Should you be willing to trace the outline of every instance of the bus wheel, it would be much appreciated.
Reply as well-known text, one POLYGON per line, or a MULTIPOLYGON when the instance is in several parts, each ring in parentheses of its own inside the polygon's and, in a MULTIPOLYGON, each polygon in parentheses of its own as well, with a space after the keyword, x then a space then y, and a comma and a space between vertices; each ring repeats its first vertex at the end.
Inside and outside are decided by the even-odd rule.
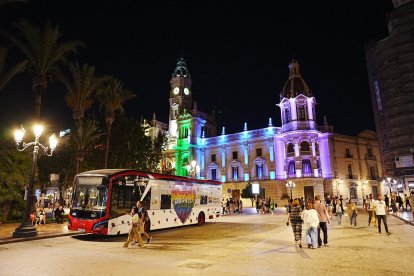
POLYGON ((202 225, 205 223, 205 216, 203 212, 200 212, 198 216, 198 221, 197 225, 201 226, 202 225))
POLYGON ((149 233, 150 229, 150 224, 151 226, 150 220, 146 221, 145 220, 144 227, 144 231, 147 233, 149 233))

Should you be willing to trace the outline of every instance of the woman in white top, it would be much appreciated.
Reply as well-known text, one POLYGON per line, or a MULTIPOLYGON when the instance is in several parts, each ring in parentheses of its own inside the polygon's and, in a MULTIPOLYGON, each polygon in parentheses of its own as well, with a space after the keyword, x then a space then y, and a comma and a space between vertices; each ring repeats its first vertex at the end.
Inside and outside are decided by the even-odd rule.
POLYGON ((336 209, 337 221, 339 228, 342 228, 342 216, 344 213, 344 211, 342 203, 339 199, 340 198, 336 198, 336 209))
POLYGON ((308 248, 316 249, 318 245, 317 228, 319 224, 319 220, 318 215, 315 209, 313 209, 313 205, 311 202, 307 202, 306 207, 306 209, 302 212, 301 216, 303 221, 303 226, 306 230, 306 239, 308 246, 308 248))

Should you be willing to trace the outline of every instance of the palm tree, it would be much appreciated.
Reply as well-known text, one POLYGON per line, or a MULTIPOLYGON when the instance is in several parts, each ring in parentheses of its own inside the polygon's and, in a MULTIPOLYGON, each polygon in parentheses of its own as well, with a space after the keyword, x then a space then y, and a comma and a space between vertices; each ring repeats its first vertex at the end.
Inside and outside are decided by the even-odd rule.
POLYGON ((71 138, 74 143, 76 147, 76 174, 78 174, 82 168, 82 164, 84 160, 88 153, 88 151, 93 144, 100 135, 98 128, 94 121, 90 120, 78 120, 75 124, 75 128, 73 134, 72 132, 71 138))
POLYGON ((71 73, 71 82, 64 78, 61 78, 61 80, 67 88, 67 92, 65 96, 66 101, 68 105, 73 111, 73 118, 77 121, 84 118, 84 114, 86 110, 90 108, 93 103, 93 98, 94 94, 97 90, 102 84, 105 78, 99 78, 95 76, 95 67, 84 64, 81 68, 78 63, 69 63, 69 69, 71 73))
POLYGON ((51 27, 48 22, 42 30, 32 25, 26 21, 23 20, 18 23, 15 26, 18 32, 17 36, 10 35, 6 34, 20 49, 24 54, 28 60, 28 68, 32 78, 32 89, 35 95, 35 115, 36 119, 40 119, 41 99, 42 95, 46 90, 51 77, 58 71, 58 65, 62 63, 66 63, 66 56, 72 52, 76 52, 76 47, 83 45, 79 41, 73 41, 61 42, 61 37, 62 35, 57 27, 51 27))
POLYGON ((97 96, 98 100, 102 108, 103 106, 105 110, 105 121, 107 129, 106 137, 105 156, 104 168, 107 168, 108 158, 110 139, 111 129, 117 113, 118 111, 123 112, 123 105, 125 101, 137 97, 132 92, 128 90, 124 90, 123 83, 115 78, 110 78, 107 84, 107 86, 99 90, 97 96))
POLYGON ((4 88, 7 83, 18 73, 24 70, 26 70, 25 69, 27 65, 27 61, 24 61, 17 64, 11 68, 7 71, 5 69, 6 56, 7 56, 8 49, 5 47, 0 46, 0 91, 4 88))

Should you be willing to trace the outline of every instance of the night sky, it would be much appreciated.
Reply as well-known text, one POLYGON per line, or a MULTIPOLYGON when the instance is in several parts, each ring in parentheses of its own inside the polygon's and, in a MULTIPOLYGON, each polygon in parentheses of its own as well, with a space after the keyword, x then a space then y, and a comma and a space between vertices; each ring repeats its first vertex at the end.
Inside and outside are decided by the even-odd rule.
MULTIPOLYGON (((168 122, 170 79, 178 58, 182 55, 187 62, 193 82, 193 98, 197 103, 200 110, 210 113, 213 108, 220 110, 223 121, 218 127, 226 126, 226 133, 240 132, 247 121, 249 130, 267 127, 268 118, 272 117, 275 126, 280 126, 279 95, 288 76, 288 63, 294 58, 300 62, 302 75, 316 98, 318 123, 322 124, 324 114, 336 132, 353 135, 364 129, 375 130, 365 62, 364 45, 370 41, 380 39, 387 35, 386 13, 393 9, 391 0, 337 1, 138 1, 81 1, 54 0, 50 1, 33 1, 0 7, 0 27, 7 31, 17 19, 23 18, 42 26, 48 20, 54 25, 59 25, 64 40, 79 40, 85 43, 74 58, 81 63, 95 65, 99 75, 110 74, 121 80, 126 88, 139 95, 127 104, 126 111, 129 116, 150 118, 155 111, 159 121, 168 122)), ((28 124, 34 114, 34 99, 29 78, 26 73, 18 76, 1 92, 0 115, 0 129, 22 124, 28 124)), ((53 83, 42 97, 41 117, 55 129, 69 128, 72 123, 72 111, 66 106, 63 86, 53 83)), ((9 60, 18 59, 18 55, 13 51, 9 60)))

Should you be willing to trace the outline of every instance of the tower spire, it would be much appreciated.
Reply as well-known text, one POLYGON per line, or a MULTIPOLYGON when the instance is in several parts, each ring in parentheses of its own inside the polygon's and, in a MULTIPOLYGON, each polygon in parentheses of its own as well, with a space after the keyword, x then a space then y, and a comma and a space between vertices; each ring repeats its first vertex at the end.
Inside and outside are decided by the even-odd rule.
POLYGON ((190 74, 185 61, 183 57, 182 56, 177 60, 177 64, 173 74, 173 77, 177 77, 181 76, 186 77, 190 75, 190 74))

